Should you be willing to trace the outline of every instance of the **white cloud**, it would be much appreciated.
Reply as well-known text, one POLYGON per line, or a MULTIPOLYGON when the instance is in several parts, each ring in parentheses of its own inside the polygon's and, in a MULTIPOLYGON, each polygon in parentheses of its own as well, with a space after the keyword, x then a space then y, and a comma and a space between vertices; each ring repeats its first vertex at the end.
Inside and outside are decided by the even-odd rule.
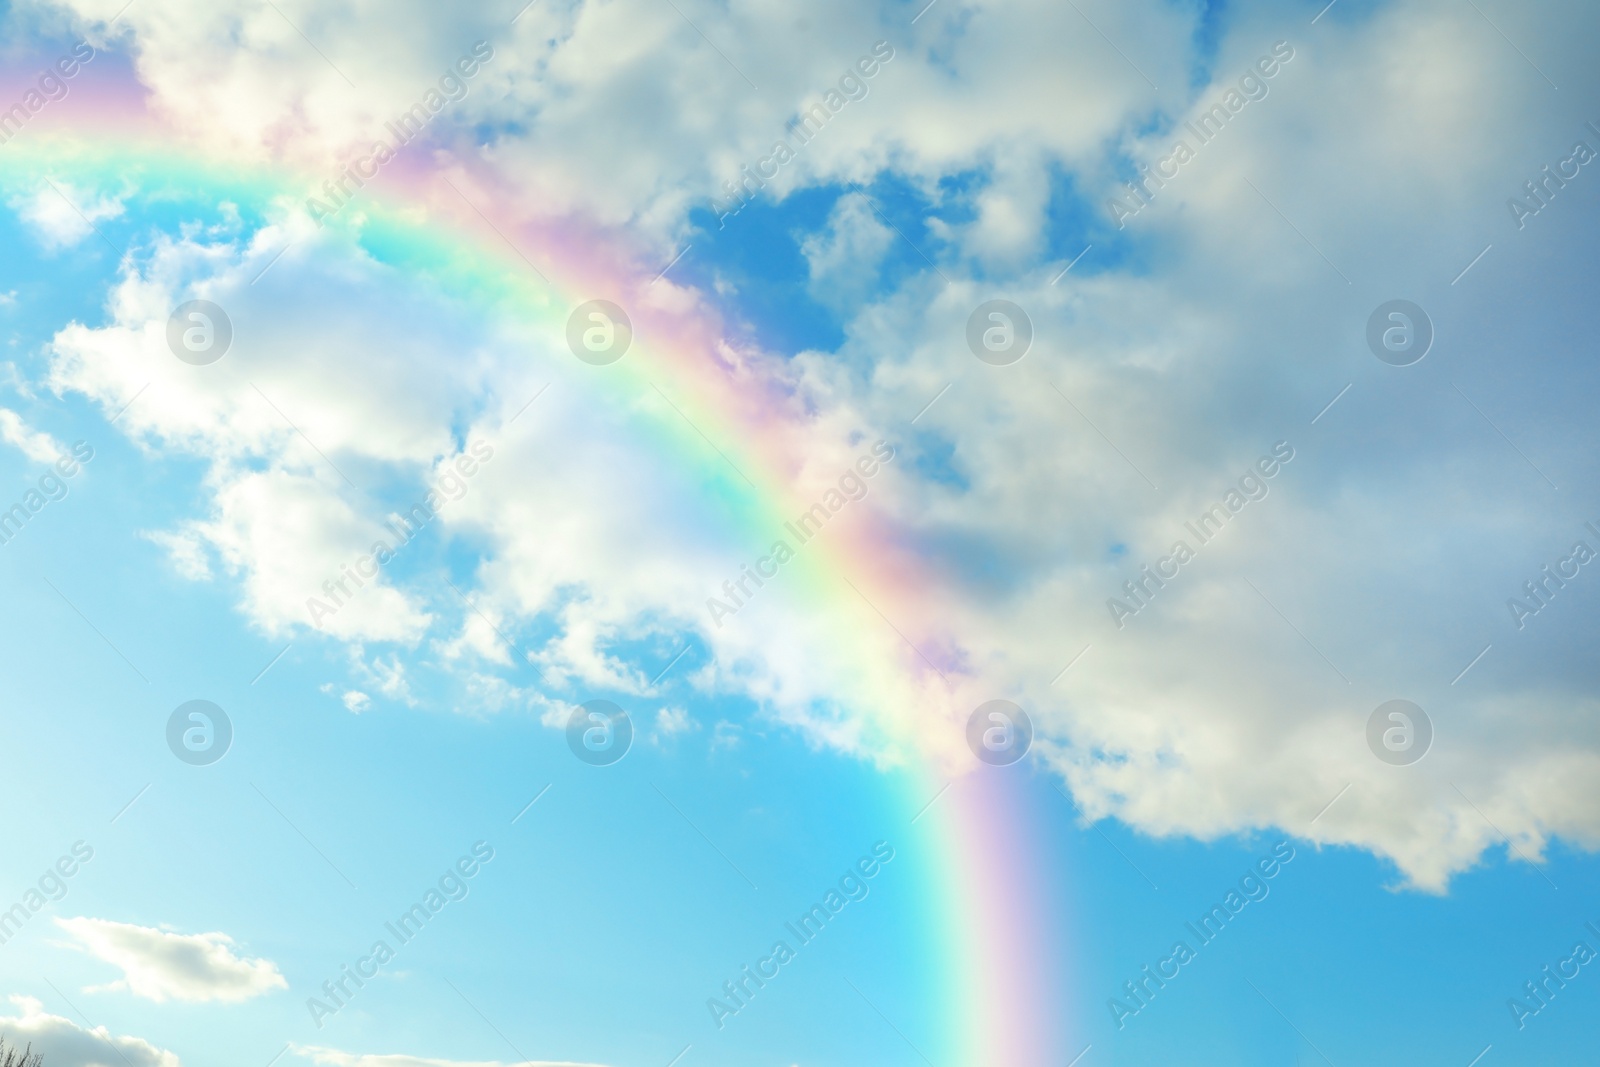
POLYGON ((172 531, 144 531, 141 536, 166 550, 169 560, 179 575, 193 581, 209 580, 213 576, 210 561, 209 545, 202 531, 191 523, 172 531))
MULTIPOLYGON (((213 553, 228 573, 243 576, 245 603, 254 622, 273 636, 312 625, 345 640, 414 641, 430 618, 417 602, 397 591, 385 578, 354 585, 346 574, 380 539, 395 548, 397 538, 382 525, 383 511, 355 495, 342 468, 367 456, 424 469, 447 448, 450 398, 421 383, 434 353, 454 341, 449 323, 391 320, 394 332, 379 361, 350 361, 342 352, 376 352, 374 335, 352 317, 351 273, 372 268, 332 252, 346 269, 320 275, 294 299, 306 315, 322 320, 312 345, 286 335, 272 297, 248 286, 290 231, 267 226, 243 246, 159 238, 141 268, 131 263, 109 299, 115 321, 97 329, 71 323, 54 338, 51 384, 121 408, 148 382, 151 388, 119 419, 119 428, 147 447, 184 450, 207 459, 211 513, 167 534, 165 545, 184 574, 204 574, 199 562, 213 553), (173 358, 164 341, 170 308, 197 291, 224 306, 235 324, 235 343, 225 358, 202 374, 173 358), (268 367, 246 371, 253 353, 272 354, 268 367), (430 332, 436 337, 432 349, 421 339, 430 332)), ((298 263, 291 252, 257 288, 292 279, 298 263)))
POLYGON ((371 704, 371 698, 366 694, 357 690, 352 690, 344 693, 342 701, 347 710, 355 714, 359 714, 369 708, 371 704))
POLYGON ((375 655, 369 663, 358 645, 350 649, 352 668, 366 683, 375 687, 387 698, 414 706, 416 702, 412 694, 406 666, 398 653, 392 652, 386 657, 375 655))
POLYGON ((655 718, 656 735, 661 738, 669 738, 698 728, 698 724, 691 718, 686 709, 676 706, 658 708, 655 718))
POLYGON ((231 938, 221 933, 181 934, 168 930, 93 918, 56 918, 56 924, 76 938, 80 948, 123 971, 123 977, 97 989, 124 990, 151 1001, 239 1002, 288 986, 272 961, 236 955, 231 938))
POLYGON ((57 180, 52 184, 44 184, 31 194, 14 196, 8 200, 9 205, 46 248, 53 251, 79 244, 95 233, 96 224, 122 216, 124 209, 123 197, 105 196, 77 188, 66 182, 57 180))
POLYGON ((381 532, 317 475, 279 470, 260 472, 221 472, 215 516, 200 527, 230 572, 242 575, 249 611, 270 635, 279 635, 298 625, 318 623, 321 630, 337 637, 408 642, 417 639, 429 618, 410 598, 389 585, 343 586, 350 598, 329 592, 329 585, 345 579, 345 572, 381 532), (309 601, 314 597, 319 605, 334 606, 332 616, 312 612, 309 601))
POLYGON ((801 251, 808 261, 812 295, 826 306, 842 310, 858 307, 877 287, 878 272, 883 256, 897 236, 879 221, 875 212, 864 196, 852 194, 839 198, 832 210, 824 233, 809 235, 801 240, 801 251))
POLYGON ((16 1048, 31 1046, 47 1067, 181 1067, 178 1056, 137 1037, 113 1036, 105 1027, 83 1028, 66 1018, 46 1013, 40 1000, 23 996, 11 996, 10 1001, 18 1011, 16 1015, 0 1016, 0 1033, 16 1048))
POLYGON ((464 1061, 421 1057, 399 1054, 359 1054, 321 1047, 292 1044, 291 1049, 294 1054, 325 1067, 602 1067, 602 1065, 572 1061, 531 1060, 506 1063, 499 1061, 464 1061))
POLYGON ((66 449, 47 433, 33 429, 14 411, 0 407, 0 438, 18 449, 31 460, 42 465, 52 464, 59 457, 66 454, 66 449))
POLYGON ((562 700, 547 698, 540 693, 535 693, 532 698, 534 707, 538 712, 541 725, 554 730, 565 730, 568 721, 578 706, 562 700))

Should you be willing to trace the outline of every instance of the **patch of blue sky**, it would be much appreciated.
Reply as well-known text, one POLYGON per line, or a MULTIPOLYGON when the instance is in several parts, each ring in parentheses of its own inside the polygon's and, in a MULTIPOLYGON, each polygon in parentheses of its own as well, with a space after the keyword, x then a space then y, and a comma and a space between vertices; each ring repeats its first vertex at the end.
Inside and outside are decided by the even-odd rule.
POLYGON ((1051 168, 1050 196, 1045 218, 1045 262, 1059 265, 1057 273, 1071 263, 1071 275, 1088 276, 1114 271, 1120 275, 1141 276, 1149 274, 1152 249, 1132 231, 1117 226, 1113 214, 1101 203, 1095 202, 1080 186, 1079 176, 1057 164, 1051 168))
POLYGON ((934 430, 915 430, 911 436, 909 452, 910 466, 922 479, 965 493, 971 486, 970 480, 957 464, 955 442, 948 437, 934 430))
POLYGON ((800 247, 804 234, 822 232, 841 191, 835 186, 800 190, 777 202, 763 195, 752 199, 737 213, 721 219, 709 206, 691 211, 690 220, 696 226, 691 250, 671 271, 679 283, 699 285, 709 294, 724 290, 727 309, 737 308, 737 316, 752 327, 761 343, 789 355, 806 349, 833 350, 844 341, 843 325, 836 314, 813 299, 810 290, 810 267, 800 247))
POLYGON ((1193 39, 1188 87, 1191 91, 1200 90, 1212 80, 1219 47, 1226 27, 1229 6, 1227 0, 1199 0, 1197 6, 1197 21, 1193 39))
POLYGON ((1543 874, 1493 848, 1478 868, 1456 878, 1447 897, 1383 888, 1398 881, 1394 866, 1365 852, 1293 843, 1295 858, 1268 880, 1265 898, 1249 902, 1205 945, 1190 929, 1286 834, 1244 834, 1213 841, 1151 838, 1105 821, 1096 833, 1061 834, 1074 869, 1098 872, 1077 884, 1082 913, 1097 918, 1074 931, 1081 955, 1075 1014, 1091 1023, 1083 1038, 1106 1063, 1123 1067, 1156 1061, 1200 1064, 1359 1062, 1396 1067, 1410 1063, 1463 1067, 1489 1045, 1504 1062, 1558 1062, 1582 1054, 1588 1022, 1600 1008, 1600 981, 1586 968, 1520 1031, 1504 1002, 1581 939, 1600 951, 1600 940, 1582 928, 1599 917, 1600 865, 1590 856, 1555 847, 1543 874), (1129 997, 1124 983, 1138 981, 1182 939, 1197 953, 1160 987, 1149 981, 1143 1006, 1129 997), (1108 1001, 1140 1009, 1117 1028, 1108 1001), (1205 1050, 1192 1044, 1197 1033, 1209 1035, 1205 1050))

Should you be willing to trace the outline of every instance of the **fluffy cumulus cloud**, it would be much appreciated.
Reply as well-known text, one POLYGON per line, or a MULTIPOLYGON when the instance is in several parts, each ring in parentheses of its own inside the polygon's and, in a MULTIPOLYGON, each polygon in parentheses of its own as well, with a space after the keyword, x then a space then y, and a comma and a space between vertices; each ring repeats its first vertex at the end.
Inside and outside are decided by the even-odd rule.
POLYGON ((380 339, 351 307, 365 299, 354 295, 371 265, 348 261, 343 277, 305 276, 289 252, 273 269, 305 286, 291 298, 304 309, 294 335, 277 332, 286 321, 271 309, 286 293, 250 283, 295 234, 271 226, 250 236, 161 238, 145 260, 130 267, 109 300, 114 321, 99 328, 71 324, 56 337, 53 385, 126 406, 126 430, 146 447, 201 455, 209 461, 209 512, 173 530, 152 532, 184 576, 208 575, 212 559, 244 581, 249 617, 271 634, 305 623, 347 640, 415 641, 429 621, 424 608, 376 574, 371 584, 353 585, 349 573, 378 541, 397 548, 382 511, 361 495, 346 468, 371 460, 425 466, 448 439, 450 397, 422 384, 432 353, 455 343, 447 327, 429 336, 415 320, 394 319, 390 337, 380 339), (173 359, 164 332, 172 307, 194 293, 227 307, 240 340, 212 375, 173 359), (358 365, 338 355, 351 349, 384 352, 382 364, 358 365), (252 350, 270 355, 269 366, 250 367, 252 350), (292 365, 280 357, 291 350, 301 355, 292 365), (313 595, 327 610, 307 610, 313 595))
MULTIPOLYGON (((847 350, 874 354, 862 404, 913 413, 954 379, 960 384, 918 421, 928 457, 941 456, 952 477, 907 488, 894 505, 940 552, 940 571, 970 576, 948 608, 979 677, 1014 683, 1046 725, 1047 749, 1091 816, 1115 815, 1154 833, 1216 834, 1272 824, 1323 842, 1361 845, 1394 859, 1413 883, 1434 888, 1507 836, 1532 858, 1554 833, 1591 848, 1600 837, 1600 808, 1574 783, 1598 765, 1591 673, 1558 622, 1537 642, 1517 629, 1503 605, 1526 577, 1584 533, 1541 477, 1472 405, 1540 440, 1564 490, 1594 486, 1592 464, 1555 442, 1586 439, 1573 407, 1535 402, 1474 339, 1501 333, 1466 284, 1505 289, 1522 269, 1558 292, 1581 252, 1557 243, 1545 268, 1518 238, 1503 204, 1545 150, 1581 132, 1570 114, 1529 137, 1515 114, 1550 87, 1491 31, 1445 7, 1422 6, 1311 38, 1262 14, 1241 18, 1220 47, 1212 80, 1167 127, 1126 144, 1131 159, 1168 157, 1185 120, 1227 93, 1276 40, 1295 39, 1266 96, 1244 105, 1122 230, 1162 254, 1159 271, 1102 271, 1052 284, 1047 271, 1014 280, 1005 293, 1031 311, 1041 341, 1024 363, 994 374, 949 345, 982 293, 952 285, 931 301, 905 293, 862 320, 847 350), (1362 336, 1369 311, 1397 293, 1411 293, 1456 330, 1448 354, 1407 380, 1369 355, 1362 336), (1439 734, 1428 760, 1402 771, 1374 760, 1364 735, 1368 713, 1393 696, 1431 708, 1439 734), (1451 280, 1492 239, 1510 262, 1452 289, 1451 280), (1228 499, 1227 529, 1208 541, 1185 526, 1228 499), (1251 469, 1280 440, 1295 456, 1266 479, 1251 469), (1520 169, 1467 145, 1476 136, 1518 149, 1520 169), (1348 384, 1352 391, 1313 426, 1313 417, 1348 384), (1491 644, 1490 656, 1452 686, 1472 658, 1491 644), (1196 556, 1179 567, 1172 548, 1182 540, 1196 556)), ((1535 336, 1555 334, 1548 305, 1516 320, 1535 336)), ((1570 344, 1554 343, 1544 374, 1571 374, 1570 344)), ((1091 206, 1130 197, 1123 183, 1107 178, 1091 206)), ((1584 67, 1571 55, 1546 58, 1572 80, 1584 67)), ((816 357, 816 374, 832 374, 832 357, 816 357)))
POLYGON ((641 8, 616 2, 545 2, 519 13, 418 8, 402 21, 362 4, 256 3, 222 9, 194 0, 155 11, 125 10, 100 0, 32 0, 31 9, 67 13, 97 45, 129 51, 154 107, 179 133, 236 158, 289 157, 329 173, 388 134, 385 124, 435 91, 429 137, 455 146, 474 123, 500 130, 486 150, 522 179, 529 211, 628 222, 668 244, 690 207, 706 207, 772 152, 791 120, 817 104, 830 111, 824 128, 775 179, 774 193, 825 181, 862 180, 891 164, 921 184, 979 165, 1001 175, 985 195, 975 248, 1010 261, 1037 247, 1049 166, 1058 158, 1087 161, 1126 121, 1181 97, 1197 16, 1183 4, 1096 5, 1092 23, 1109 38, 1132 46, 1137 59, 1125 58, 1071 8, 1046 1, 942 3, 913 25, 904 5, 829 1, 798 11, 782 0, 753 0, 681 15, 668 5, 641 8), (493 53, 457 91, 440 92, 439 80, 481 40, 493 53), (981 21, 984 31, 954 44, 967 24, 981 21))
MULTIPOLYGON (((51 385, 118 410, 150 383, 117 426, 146 449, 204 457, 206 511, 157 536, 186 576, 232 575, 246 616, 265 631, 418 647, 461 669, 486 705, 560 712, 580 690, 653 693, 649 673, 616 649, 692 630, 711 654, 693 684, 740 694, 827 743, 876 758, 904 758, 913 723, 922 757, 963 766, 966 713, 996 695, 1023 701, 1039 723, 1039 750, 1093 818, 1116 817, 1150 833, 1211 836, 1268 826, 1389 857, 1412 884, 1438 890, 1503 838, 1535 860, 1553 837, 1600 845, 1594 676, 1574 637, 1592 617, 1574 594, 1519 629, 1504 605, 1542 565, 1565 558, 1600 501, 1587 418, 1572 399, 1594 376, 1573 358, 1583 250, 1554 218, 1517 227, 1504 202, 1583 133, 1585 115, 1550 104, 1596 97, 1581 42, 1596 29, 1594 12, 1552 2, 1529 18, 1538 68, 1468 8, 1438 1, 1306 17, 1263 3, 1234 5, 1213 25, 1193 5, 940 2, 913 26, 907 5, 741 3, 695 12, 707 42, 668 6, 542 2, 507 24, 433 8, 405 20, 363 5, 134 5, 112 31, 97 0, 67 0, 84 29, 127 51, 161 118, 193 136, 233 138, 240 154, 333 169, 476 39, 495 52, 430 128, 432 163, 527 227, 570 215, 638 254, 629 306, 657 333, 679 331, 717 373, 680 379, 666 363, 624 389, 569 358, 560 333, 511 314, 482 320, 282 206, 256 231, 154 237, 126 260, 103 325, 68 324, 53 342, 51 385), (749 168, 766 168, 745 190, 776 202, 802 188, 841 194, 817 231, 793 235, 813 297, 839 315, 844 341, 835 351, 765 352, 708 293, 649 277, 749 168), (469 535, 480 555, 467 590, 380 569, 318 621, 305 608, 386 536, 384 520, 442 481, 475 439, 494 449, 438 511, 439 535, 469 535), (705 599, 765 554, 778 523, 739 510, 741 463, 782 484, 772 511, 795 518, 825 496, 880 437, 896 451, 820 538, 726 619, 709 618, 705 599), (237 351, 201 375, 164 352, 167 313, 191 296, 220 301, 236 319, 237 351), (1388 367, 1365 350, 1367 315, 1397 295, 1424 303, 1438 325, 1434 353, 1413 368, 1388 367), (1423 763, 1397 769, 1367 750, 1368 713, 1396 696, 1429 708, 1438 736, 1423 763), (967 317, 996 295, 1027 309, 1035 342, 1020 364, 993 368, 966 350, 967 317), (899 188, 923 216, 916 250, 850 185, 899 188), (774 174, 771 159, 788 122, 821 100, 828 119, 774 174), (870 78, 849 73, 879 40, 893 47, 870 78), (669 423, 700 446, 694 456, 658 446, 669 423), (878 266, 899 251, 913 266, 885 284, 878 266), (533 693, 496 675, 537 671, 533 693)), ((366 684, 387 694, 406 684, 393 659, 366 684)), ((1576 188, 1549 210, 1589 211, 1576 188)))
POLYGON ((158 1003, 170 1000, 189 1002, 240 1002, 288 986, 275 964, 268 960, 241 956, 234 951, 232 939, 222 933, 182 934, 163 929, 87 917, 57 918, 56 923, 74 938, 81 949, 124 972, 122 977, 100 988, 122 990, 158 1003))
POLYGON ((137 1037, 114 1036, 104 1027, 83 1028, 67 1018, 46 1013, 40 1001, 30 997, 14 996, 10 998, 14 1014, 0 1016, 0 1032, 13 1046, 30 1048, 52 1067, 181 1067, 178 1056, 137 1037))

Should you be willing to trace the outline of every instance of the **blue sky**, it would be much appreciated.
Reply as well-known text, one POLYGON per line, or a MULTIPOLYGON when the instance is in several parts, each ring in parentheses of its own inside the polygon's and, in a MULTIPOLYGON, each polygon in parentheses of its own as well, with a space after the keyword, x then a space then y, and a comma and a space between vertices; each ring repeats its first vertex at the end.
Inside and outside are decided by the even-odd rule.
MULTIPOLYGON (((0 513, 83 441, 94 454, 0 549, 0 731, 9 760, 0 910, 22 901, 27 921, 0 948, 0 1038, 42 1049, 47 1067, 272 1062, 354 1067, 957 1064, 946 948, 954 926, 928 919, 957 875, 938 848, 979 786, 998 782, 1027 839, 1006 861, 1039 876, 1046 914, 960 914, 959 929, 1034 928, 1064 975, 1038 1028, 1062 1064, 1535 1064, 1582 1058, 1600 1011, 1600 965, 1586 964, 1543 1006, 1523 986, 1600 939, 1600 733, 1590 639, 1600 606, 1580 540, 1600 551, 1593 347, 1600 177, 1584 162, 1520 226, 1507 201, 1600 136, 1594 14, 1575 4, 1257 3, 826 5, 545 3, 526 11, 383 15, 342 4, 242 10, 43 1, 5 6, 4 105, 83 38, 101 54, 0 153, 0 513), (321 175, 480 38, 496 55, 405 164, 465 186, 518 235, 600 234, 592 249, 640 324, 688 323, 709 336, 752 409, 781 393, 761 438, 719 441, 740 466, 784 460, 783 507, 796 514, 877 438, 898 450, 815 562, 875 581, 873 612, 781 585, 721 628, 701 603, 752 554, 715 453, 652 447, 645 401, 613 409, 563 343, 365 245, 320 235, 293 196, 248 203, 32 153, 49 138, 93 137, 104 112, 140 113, 141 138, 234 165, 321 175), (496 449, 449 507, 322 631, 303 604, 476 440, 496 449), (761 196, 718 228, 717 191, 879 39, 896 55, 761 196), (880 841, 896 858, 745 1008, 719 1028, 706 1003, 880 841), (1122 227, 1107 203, 1281 41, 1294 57, 1122 227), (319 1028, 308 1004, 474 846, 494 851, 423 930, 319 1028), (202 295, 229 308, 238 338, 214 369, 178 363, 163 341, 173 306, 202 295), (1029 709, 1035 747, 1014 767, 981 767, 963 739, 968 713, 999 694, 1029 709), (1027 309, 1036 339, 1019 363, 995 367, 967 348, 968 315, 998 296, 1027 309), (620 763, 592 767, 568 747, 568 716, 595 697, 627 708, 635 737, 620 763), (1367 348, 1368 316, 1395 298, 1422 306, 1436 336, 1421 362, 1395 367, 1367 348), (1366 739, 1372 710, 1397 697, 1422 706, 1434 733, 1425 759, 1393 766, 1366 739), (191 699, 221 706, 234 734, 221 761, 195 767, 168 748, 168 718, 191 699), (1281 441, 1294 456, 1204 545, 1188 528, 1281 441), (1294 855, 1206 945, 1188 930, 1278 846, 1294 855), (1124 986, 1183 939, 1199 951, 1135 1014, 1124 986), (1142 606, 1124 590, 1180 538, 1199 548, 1142 606), (78 842, 93 850, 48 903, 25 897, 78 842), (1566 559, 1579 569, 1537 603, 1525 588, 1566 559), (907 799, 931 781, 955 783, 921 814, 907 799), (909 592, 879 572, 910 560, 909 592), (292 251, 252 282, 282 237, 292 251)), ((399 204, 419 188, 389 171, 374 182, 399 204)))

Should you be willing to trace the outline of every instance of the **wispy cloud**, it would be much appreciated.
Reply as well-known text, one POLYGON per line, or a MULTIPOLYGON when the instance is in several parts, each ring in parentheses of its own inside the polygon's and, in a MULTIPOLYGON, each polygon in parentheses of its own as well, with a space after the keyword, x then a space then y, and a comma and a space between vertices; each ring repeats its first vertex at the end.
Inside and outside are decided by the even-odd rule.
POLYGON ((325 1067, 604 1067, 602 1065, 585 1062, 533 1060, 512 1062, 496 1061, 464 1061, 448 1059, 420 1057, 402 1054, 361 1054, 314 1046, 291 1045, 292 1051, 297 1055, 325 1067))
POLYGON ((29 459, 42 464, 50 464, 67 450, 47 433, 32 429, 16 412, 0 407, 0 438, 22 451, 29 459))

